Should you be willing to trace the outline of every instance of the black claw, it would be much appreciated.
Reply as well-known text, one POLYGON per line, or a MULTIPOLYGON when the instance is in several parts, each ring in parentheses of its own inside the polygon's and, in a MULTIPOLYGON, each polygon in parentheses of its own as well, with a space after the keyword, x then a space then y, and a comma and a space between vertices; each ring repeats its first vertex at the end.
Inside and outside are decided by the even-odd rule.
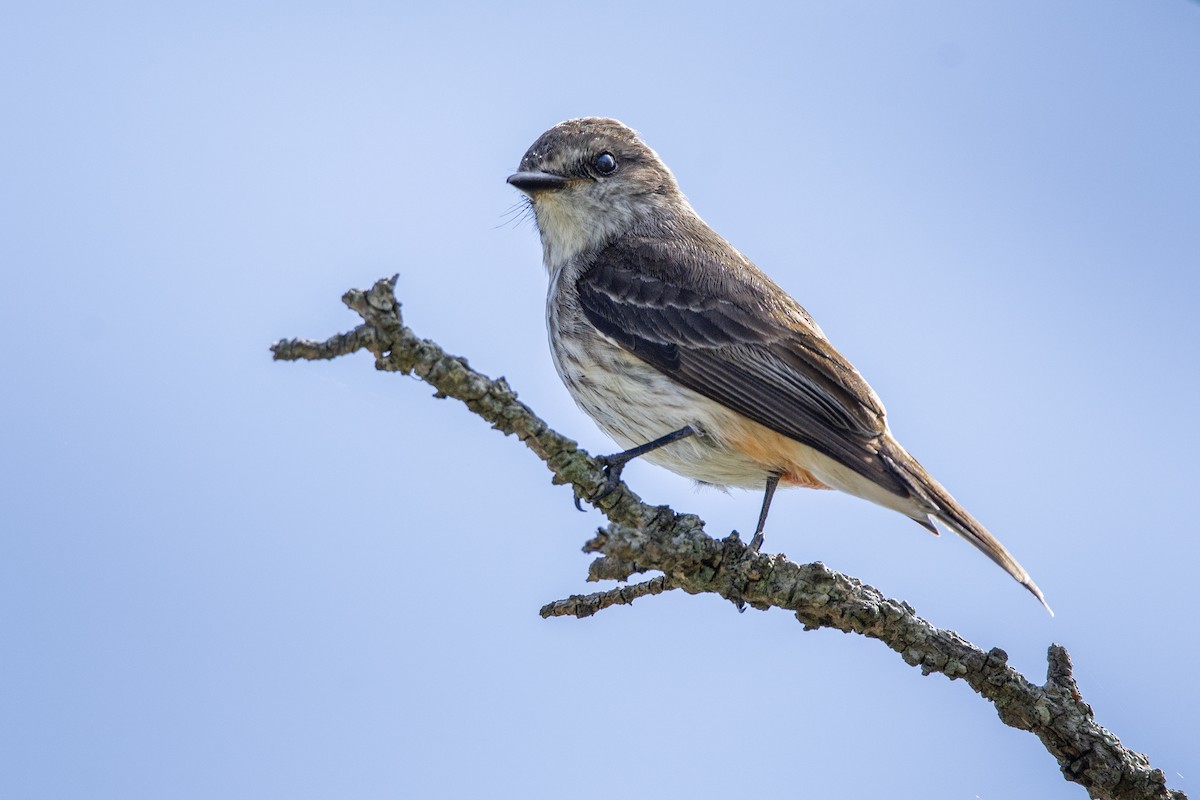
POLYGON ((581 499, 578 495, 574 495, 574 504, 576 508, 579 512, 586 513, 586 509, 583 508, 581 504, 581 499))
POLYGON ((588 501, 594 503, 606 497, 614 492, 619 484, 622 471, 626 463, 635 458, 672 443, 696 434, 696 430, 690 424, 647 443, 610 456, 599 456, 594 459, 603 466, 606 480, 602 488, 588 501))
POLYGON ((605 476, 605 482, 603 486, 592 498, 593 502, 601 500, 614 492, 620 483, 625 461, 613 461, 611 456, 601 456, 595 459, 603 465, 605 476))

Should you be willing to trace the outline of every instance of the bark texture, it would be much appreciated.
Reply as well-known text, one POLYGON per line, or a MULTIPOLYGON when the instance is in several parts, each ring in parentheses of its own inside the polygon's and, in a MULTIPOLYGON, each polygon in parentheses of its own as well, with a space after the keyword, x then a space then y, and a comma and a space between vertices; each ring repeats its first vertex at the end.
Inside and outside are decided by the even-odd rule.
POLYGON ((376 369, 415 375, 436 388, 439 397, 454 397, 506 435, 514 435, 548 465, 555 483, 572 485, 576 495, 602 511, 610 522, 584 548, 599 555, 590 567, 588 580, 627 580, 638 572, 659 571, 662 576, 596 594, 575 596, 547 604, 541 616, 589 616, 608 607, 677 588, 692 594, 711 591, 742 607, 787 609, 808 629, 831 628, 880 640, 925 675, 938 673, 965 683, 992 703, 1004 724, 1033 733, 1057 760, 1064 777, 1085 787, 1091 797, 1109 800, 1187 800, 1183 792, 1168 789, 1163 771, 1151 767, 1146 756, 1123 747, 1117 737, 1095 722, 1093 711, 1080 694, 1067 650, 1056 643, 1049 646, 1046 682, 1036 685, 1008 664, 1003 649, 982 650, 951 631, 940 629, 916 615, 906 602, 887 598, 874 588, 818 563, 800 565, 781 557, 753 552, 735 534, 720 540, 707 536, 698 517, 644 504, 622 481, 616 490, 597 499, 606 482, 602 466, 572 440, 556 432, 522 403, 503 378, 492 379, 471 369, 465 359, 445 353, 436 343, 418 338, 403 324, 393 278, 378 281, 369 291, 350 290, 342 301, 362 317, 362 325, 321 342, 304 339, 281 340, 271 347, 275 360, 326 360, 365 349, 374 354, 376 369))

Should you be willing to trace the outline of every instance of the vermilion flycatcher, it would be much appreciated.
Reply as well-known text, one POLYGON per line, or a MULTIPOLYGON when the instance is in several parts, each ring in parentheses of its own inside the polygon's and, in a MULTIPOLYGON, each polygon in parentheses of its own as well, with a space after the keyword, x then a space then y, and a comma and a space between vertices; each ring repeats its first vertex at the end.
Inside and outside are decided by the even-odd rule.
POLYGON ((626 461, 637 456, 706 484, 766 489, 752 548, 758 549, 772 497, 777 485, 837 489, 900 512, 936 534, 935 517, 976 546, 1045 604, 1041 590, 1002 544, 958 504, 891 435, 880 400, 854 367, 830 344, 806 310, 700 219, 680 190, 672 173, 634 131, 613 119, 587 118, 563 122, 538 137, 507 181, 531 198, 550 278, 547 306, 549 339, 556 369, 578 405, 627 451, 606 458, 613 485, 626 461))

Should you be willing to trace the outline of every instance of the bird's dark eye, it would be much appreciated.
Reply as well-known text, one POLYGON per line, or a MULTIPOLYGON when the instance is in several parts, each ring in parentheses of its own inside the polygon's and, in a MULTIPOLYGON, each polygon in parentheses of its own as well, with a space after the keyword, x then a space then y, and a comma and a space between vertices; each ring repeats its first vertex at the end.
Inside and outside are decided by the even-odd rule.
POLYGON ((615 158, 610 152, 604 152, 597 156, 594 162, 594 166, 597 172, 602 175, 608 175, 613 173, 617 167, 617 163, 615 158))

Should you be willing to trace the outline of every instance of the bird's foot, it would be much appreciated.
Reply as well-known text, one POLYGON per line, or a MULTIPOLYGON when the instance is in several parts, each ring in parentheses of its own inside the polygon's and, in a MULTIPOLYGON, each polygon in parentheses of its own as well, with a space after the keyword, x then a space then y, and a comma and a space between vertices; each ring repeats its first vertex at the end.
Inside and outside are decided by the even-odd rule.
POLYGON ((589 497, 583 498, 577 493, 574 498, 574 504, 577 510, 584 512, 581 501, 585 499, 590 503, 596 503, 613 493, 621 482, 621 475, 625 466, 630 460, 624 452, 608 456, 596 456, 594 460, 602 466, 605 476, 605 480, 598 491, 589 497))
POLYGON ((599 456, 594 459, 602 465, 605 476, 605 483, 589 501, 593 502, 600 501, 614 492, 620 483, 623 470, 629 459, 622 457, 626 454, 622 453, 610 456, 599 456))
POLYGON ((761 530, 755 533, 748 546, 748 549, 755 553, 758 553, 764 541, 764 536, 761 530))

